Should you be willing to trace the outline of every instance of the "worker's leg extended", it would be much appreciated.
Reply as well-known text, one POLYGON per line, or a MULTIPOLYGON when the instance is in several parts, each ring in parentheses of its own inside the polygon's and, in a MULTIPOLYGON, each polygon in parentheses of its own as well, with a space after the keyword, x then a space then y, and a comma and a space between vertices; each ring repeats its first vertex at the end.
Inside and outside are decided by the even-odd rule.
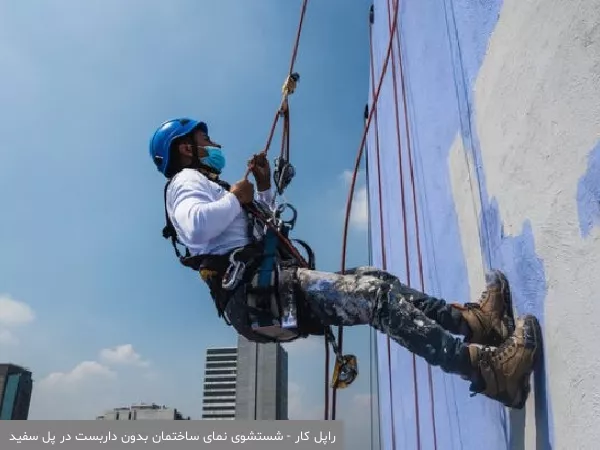
MULTIPOLYGON (((486 274, 486 288, 483 292, 478 302, 456 303, 449 303, 442 299, 431 296, 402 285, 396 288, 404 293, 406 299, 410 301, 428 317, 434 320, 451 333, 463 335, 466 342, 485 345, 498 346, 514 331, 514 319, 512 309, 512 302, 509 282, 504 274, 496 269, 486 274)), ((394 284, 400 283, 396 278, 394 284)))
POLYGON ((481 392, 512 407, 522 407, 529 391, 529 379, 537 352, 540 336, 539 325, 533 316, 519 322, 517 329, 499 348, 482 348, 477 345, 464 343, 423 312, 411 298, 417 296, 422 299, 426 295, 407 287, 391 274, 372 268, 364 267, 345 275, 299 269, 297 274, 300 288, 312 310, 322 319, 324 324, 348 326, 363 324, 368 324, 384 333, 405 348, 445 371, 458 374, 472 382, 471 389, 476 392, 481 392))
POLYGON ((426 316, 435 321, 445 329, 454 334, 463 335, 466 342, 487 345, 498 346, 514 331, 514 323, 510 287, 507 279, 503 273, 496 270, 489 272, 486 276, 486 288, 483 292, 479 302, 470 302, 462 304, 447 302, 443 299, 431 296, 402 284, 397 278, 372 267, 361 267, 347 272, 365 275, 370 274, 377 277, 382 277, 390 283, 395 285, 396 290, 402 292, 405 299, 423 312, 426 316))

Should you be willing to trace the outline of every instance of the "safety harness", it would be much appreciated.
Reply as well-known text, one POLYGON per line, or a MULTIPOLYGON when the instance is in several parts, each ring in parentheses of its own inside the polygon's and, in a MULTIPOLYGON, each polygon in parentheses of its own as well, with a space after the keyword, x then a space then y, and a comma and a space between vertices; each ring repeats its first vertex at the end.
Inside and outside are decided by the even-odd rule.
MULTIPOLYGON (((226 307, 233 295, 237 295, 239 289, 243 287, 253 331, 273 342, 287 342, 310 335, 323 335, 332 347, 336 356, 331 385, 335 388, 344 388, 350 385, 358 375, 357 361, 355 355, 343 355, 330 326, 325 326, 308 308, 295 279, 290 280, 280 279, 296 273, 294 269, 301 267, 315 270, 314 253, 307 243, 298 239, 290 239, 289 234, 296 222, 297 212, 293 206, 286 202, 271 211, 258 202, 242 205, 248 219, 248 233, 250 244, 223 255, 192 255, 187 247, 183 256, 176 245, 181 245, 166 208, 166 197, 170 179, 165 186, 164 195, 166 225, 163 229, 163 237, 171 240, 177 257, 183 265, 197 271, 208 286, 220 317, 231 325, 226 315, 226 307), (299 244, 306 250, 308 259, 301 255, 292 242, 299 244), (294 216, 289 220, 282 219, 283 212, 290 209, 294 216)), ((295 170, 289 161, 289 113, 288 96, 294 91, 300 75, 292 72, 287 78, 282 88, 283 99, 273 123, 264 153, 269 149, 278 118, 282 116, 284 122, 281 154, 276 160, 273 176, 277 193, 281 195, 295 176, 295 170)), ((205 167, 193 167, 229 192, 231 186, 205 167)), ((197 148, 194 147, 194 160, 198 161, 197 148)), ((251 172, 250 166, 245 175, 246 180, 251 172)))
MULTIPOLYGON (((255 202, 243 206, 247 218, 248 226, 247 231, 250 243, 246 246, 235 249, 223 255, 193 255, 180 241, 166 209, 166 198, 170 179, 164 188, 165 216, 166 224, 162 232, 164 239, 170 239, 176 255, 181 264, 198 272, 203 280, 208 286, 219 316, 231 325, 225 312, 228 302, 238 289, 244 289, 253 331, 275 342, 282 341, 288 342, 302 336, 325 333, 324 327, 304 310, 300 315, 298 309, 304 306, 297 303, 298 293, 293 287, 296 280, 284 280, 284 269, 289 268, 305 267, 311 269, 315 268, 314 252, 305 241, 298 239, 290 239, 289 234, 296 222, 297 213, 294 207, 288 203, 283 203, 273 212, 268 211, 262 204, 255 202), (291 210, 294 214, 288 221, 281 218, 286 210, 291 210), (304 258, 293 244, 296 243, 303 247, 308 257, 304 258), (291 286, 293 291, 285 292, 284 286, 291 286), (185 255, 180 251, 178 246, 185 247, 185 255), (299 322, 299 315, 305 319, 305 323, 299 322)), ((230 184, 202 170, 198 170, 225 189, 230 191, 230 184)))

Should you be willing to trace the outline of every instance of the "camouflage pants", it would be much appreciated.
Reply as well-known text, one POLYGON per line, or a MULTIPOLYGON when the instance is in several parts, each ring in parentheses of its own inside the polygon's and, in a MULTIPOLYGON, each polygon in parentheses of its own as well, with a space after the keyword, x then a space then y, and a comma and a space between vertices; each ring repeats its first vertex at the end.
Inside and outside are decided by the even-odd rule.
POLYGON ((325 325, 348 326, 367 324, 389 336, 393 340, 411 352, 423 358, 432 365, 439 366, 443 371, 468 376, 470 372, 470 362, 467 348, 463 341, 450 333, 461 333, 464 326, 459 315, 445 302, 408 287, 400 282, 397 277, 373 267, 360 267, 344 274, 315 271, 301 268, 297 270, 297 278, 300 289, 314 314, 318 316, 325 325))

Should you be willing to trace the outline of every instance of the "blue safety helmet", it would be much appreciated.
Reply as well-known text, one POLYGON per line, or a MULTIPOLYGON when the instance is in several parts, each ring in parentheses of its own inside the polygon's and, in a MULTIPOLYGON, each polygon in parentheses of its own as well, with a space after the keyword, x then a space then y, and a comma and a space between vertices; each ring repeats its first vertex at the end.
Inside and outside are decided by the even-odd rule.
POLYGON ((166 175, 170 157, 171 145, 175 139, 186 135, 192 132, 198 128, 208 135, 208 129, 206 123, 187 118, 180 118, 167 121, 161 124, 155 132, 150 142, 149 149, 150 155, 159 172, 166 175))

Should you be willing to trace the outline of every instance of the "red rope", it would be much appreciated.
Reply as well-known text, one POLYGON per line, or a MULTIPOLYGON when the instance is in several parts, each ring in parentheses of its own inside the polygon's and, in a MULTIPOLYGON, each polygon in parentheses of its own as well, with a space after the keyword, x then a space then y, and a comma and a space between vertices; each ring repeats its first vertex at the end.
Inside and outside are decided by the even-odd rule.
MULTIPOLYGON (((287 102, 287 94, 286 94, 274 116, 264 149, 262 153, 267 154, 271 146, 277 124, 283 114, 284 120, 282 142, 282 149, 289 146, 289 108, 287 102)), ((301 34, 308 4, 308 0, 303 0, 298 27, 292 52, 288 75, 291 76, 293 72, 297 58, 301 34)), ((328 392, 329 369, 329 348, 327 340, 325 340, 325 419, 327 419, 329 404, 328 392)), ((303 259, 292 245, 289 245, 291 251, 296 257, 300 256, 299 260, 303 262, 303 259)), ((249 166, 244 177, 247 178, 251 169, 249 166)))
MULTIPOLYGON (((418 214, 418 207, 416 197, 416 190, 412 155, 410 129, 408 121, 408 116, 406 92, 406 87, 403 70, 401 45, 400 38, 400 32, 396 30, 396 39, 397 43, 402 94, 402 98, 404 117, 404 123, 407 139, 407 147, 412 198, 414 207, 413 212, 415 229, 418 263, 421 291, 424 291, 424 279, 423 262, 420 241, 418 214)), ((401 184, 401 190, 403 193, 403 174, 401 158, 402 149, 401 147, 397 92, 397 85, 395 71, 395 56, 392 52, 393 85, 395 100, 396 125, 399 148, 399 162, 401 174, 400 180, 401 184)), ((428 380, 431 408, 431 418, 433 429, 434 448, 437 450, 437 433, 435 417, 435 408, 433 386, 432 368, 428 364, 428 380)), ((417 389, 416 360, 415 354, 413 356, 413 375, 415 387, 415 404, 417 436, 417 446, 421 449, 420 432, 420 419, 417 389)), ((405 244, 407 271, 407 284, 411 284, 410 270, 408 264, 408 239, 406 238, 405 244)), ((405 235, 406 236, 407 224, 404 206, 404 194, 402 194, 403 206, 403 219, 405 235)), ((388 0, 388 15, 390 12, 390 0, 388 0)))
MULTIPOLYGON (((406 93, 406 87, 403 69, 400 31, 398 30, 396 34, 398 53, 400 79, 401 83, 404 117, 404 122, 407 139, 407 147, 409 166, 412 194, 415 230, 419 273, 421 291, 425 292, 423 261, 420 240, 420 231, 418 215, 418 206, 416 198, 416 193, 412 154, 411 137, 408 117, 408 113, 406 93)), ((428 376, 428 380, 431 408, 431 417, 433 432, 434 449, 437 450, 437 431, 435 413, 435 403, 433 387, 433 378, 431 365, 427 364, 428 376)))
MULTIPOLYGON (((391 22, 390 0, 388 0, 388 23, 390 27, 390 40, 377 90, 374 89, 373 48, 372 37, 372 29, 370 33, 371 72, 373 98, 373 104, 371 108, 356 160, 347 204, 344 231, 342 255, 342 271, 344 271, 348 226, 354 189, 358 170, 371 119, 374 115, 376 124, 376 152, 378 171, 379 217, 381 234, 380 239, 382 255, 383 269, 387 271, 387 263, 384 242, 383 209, 381 201, 382 197, 379 141, 377 119, 377 104, 383 80, 390 57, 392 61, 393 90, 395 99, 396 129, 399 157, 399 170, 401 193, 401 201, 405 239, 405 260, 407 275, 407 285, 411 283, 408 242, 406 207, 406 199, 404 189, 404 172, 402 162, 402 146, 400 132, 396 71, 393 49, 393 38, 395 33, 397 42, 404 117, 404 124, 407 135, 407 145, 410 179, 414 209, 414 218, 419 274, 421 290, 424 291, 424 278, 423 261, 420 240, 418 212, 410 132, 408 120, 406 89, 403 70, 402 55, 398 25, 399 0, 394 1, 394 18, 391 22)), ((413 380, 415 388, 415 400, 417 447, 421 449, 420 428, 420 420, 418 396, 418 384, 416 366, 416 357, 413 353, 413 380)), ((437 432, 436 427, 432 372, 431 366, 428 364, 428 380, 431 405, 431 417, 433 428, 434 448, 437 450, 437 432)), ((388 374, 390 378, 390 390, 392 429, 392 446, 396 449, 395 435, 391 370, 390 337, 387 338, 388 374)), ((342 328, 339 335, 342 336, 342 328)))
MULTIPOLYGON (((382 259, 382 268, 387 271, 387 254, 385 246, 382 200, 381 163, 380 154, 378 116, 377 107, 374 112, 375 126, 376 155, 377 167, 378 198, 379 210, 380 247, 382 259)), ((388 374, 390 406, 390 411, 391 423, 395 423, 395 418, 393 402, 393 389, 391 367, 391 339, 386 335, 386 344, 388 363, 388 374)), ((372 95, 375 96, 375 80, 373 54, 373 40, 372 33, 373 23, 371 20, 369 34, 371 58, 370 64, 372 85, 372 95)), ((395 428, 392 426, 392 448, 396 449, 396 437, 395 428)))
MULTIPOLYGON (((382 268, 387 271, 387 254, 385 246, 385 238, 383 218, 383 211, 382 202, 383 196, 382 192, 381 171, 381 164, 379 138, 378 111, 374 110, 375 124, 376 155, 377 167, 378 198, 379 208, 380 249, 382 260, 382 268)), ((388 372, 390 407, 391 422, 395 423, 395 417, 393 403, 393 389, 391 367, 391 339, 386 335, 386 343, 388 363, 388 372)), ((375 90, 374 79, 375 81, 373 60, 371 57, 371 68, 372 90, 374 95, 375 90)), ((396 449, 396 436, 395 429, 392 427, 392 448, 396 449)), ((373 54, 372 23, 370 24, 370 42, 371 54, 373 54)))
MULTIPOLYGON (((380 93, 392 52, 393 42, 393 38, 397 28, 398 8, 398 2, 396 2, 395 13, 383 66, 376 91, 375 91, 366 124, 358 150, 356 158, 347 201, 343 235, 342 252, 342 266, 341 271, 345 272, 348 227, 357 175, 365 145, 367 136, 374 113, 376 111, 380 93)), ((390 340, 388 336, 388 355, 390 383, 390 395, 392 390, 391 381, 391 365, 390 340)), ((396 449, 395 428, 396 427, 392 426, 392 438, 393 448, 396 449)), ((380 200, 380 220, 382 223, 382 206, 380 200)), ((383 250, 383 234, 384 230, 381 226, 382 239, 381 240, 383 250)), ((393 401, 391 401, 392 415, 392 423, 393 421, 393 401)), ((381 184, 379 188, 381 196, 381 184)), ((394 399, 391 396, 390 400, 394 399)))
MULTIPOLYGON (((271 146, 277 124, 283 112, 284 119, 282 149, 287 144, 289 148, 289 109, 287 103, 287 97, 284 98, 277 111, 276 111, 263 153, 267 153, 271 146)), ((291 75, 293 72, 298 53, 300 39, 308 4, 308 0, 303 0, 294 46, 292 52, 288 75, 291 75)), ((324 411, 324 419, 328 420, 329 402, 329 390, 328 386, 329 378, 329 370, 330 350, 327 339, 325 341, 325 368, 324 411)), ((245 175, 248 176, 249 168, 245 175)))
MULTIPOLYGON (((392 82, 393 86, 397 144, 398 148, 398 163, 402 218, 402 222, 404 237, 405 267, 406 269, 407 285, 411 285, 410 255, 408 241, 408 227, 406 215, 406 199, 404 183, 404 172, 402 159, 402 145, 400 129, 397 86, 395 60, 396 59, 393 51, 391 56, 392 64, 392 82)), ((420 415, 416 355, 412 354, 412 360, 414 395, 415 418, 417 449, 421 450, 420 415)), ((388 25, 390 28, 390 36, 393 32, 397 33, 397 30, 392 30, 390 1, 387 1, 388 17, 388 25)), ((395 0, 395 8, 397 12, 399 8, 399 0, 395 0)))
MULTIPOLYGON (((283 135, 283 142, 290 139, 287 135, 289 128, 289 117, 288 96, 290 92, 285 91, 282 100, 278 109, 275 114, 269 134, 264 148, 261 153, 267 154, 272 142, 277 124, 281 116, 284 116, 283 135)), ((291 59, 288 75, 287 84, 293 72, 293 71, 297 57, 300 39, 308 2, 308 0, 303 0, 301 12, 293 49, 291 59)), ((249 165, 246 171, 244 178, 247 179, 253 166, 249 165)))
MULTIPOLYGON (((302 4, 301 12, 294 45, 292 53, 290 65, 288 75, 291 75, 293 72, 295 64, 297 57, 300 39, 305 16, 308 3, 308 0, 304 0, 302 4)), ((277 124, 280 117, 280 110, 279 108, 275 114, 268 138, 265 146, 264 153, 268 153, 267 152, 271 145, 275 130, 277 124)))
MULTIPOLYGON (((396 33, 400 62, 405 121, 407 136, 411 182, 413 198, 419 262, 419 269, 422 289, 424 288, 422 259, 418 229, 418 216, 416 208, 416 196, 408 124, 405 88, 401 58, 400 40, 397 28, 399 0, 395 1, 393 24, 390 22, 390 36, 386 56, 377 88, 374 90, 374 80, 372 30, 370 28, 370 56, 373 99, 357 155, 347 202, 342 249, 342 272, 345 272, 348 227, 356 179, 372 118, 375 117, 376 129, 376 150, 378 170, 378 187, 380 216, 381 246, 383 265, 383 270, 387 269, 386 253, 384 243, 383 208, 381 203, 382 195, 380 168, 380 157, 377 115, 377 106, 381 89, 389 61, 391 56, 392 65, 396 115, 397 134, 399 149, 399 163, 402 205, 405 239, 405 247, 407 275, 407 283, 410 284, 410 268, 408 258, 406 211, 401 152, 400 130, 398 120, 397 90, 393 49, 393 38, 396 33)), ((282 146, 289 145, 289 112, 286 95, 275 115, 263 152, 266 154, 271 146, 276 126, 283 111, 284 123, 282 146)), ((304 0, 302 4, 301 13, 288 74, 292 74, 297 57, 300 39, 308 2, 304 0)), ((325 417, 327 421, 329 406, 328 386, 329 374, 329 346, 325 340, 325 417)), ((416 358, 413 354, 413 368, 415 388, 415 403, 417 423, 417 438, 418 448, 421 448, 420 440, 416 369, 416 358)), ((432 406, 432 417, 434 429, 434 445, 437 450, 437 438, 435 428, 435 415, 433 409, 433 394, 431 368, 429 365, 429 381, 432 406)), ((392 391, 390 337, 387 341, 388 365, 388 373, 390 380, 390 399, 393 399, 392 391)), ((332 420, 335 420, 337 394, 337 390, 334 386, 332 398, 332 420)), ((341 352, 343 341, 343 327, 339 327, 338 333, 339 347, 341 352)), ((392 442, 395 450, 395 429, 392 425, 392 442)), ((392 424, 394 424, 393 401, 391 405, 392 424)), ((388 0, 388 15, 390 12, 390 5, 388 0)), ((295 248, 291 250, 296 253, 295 248)))

